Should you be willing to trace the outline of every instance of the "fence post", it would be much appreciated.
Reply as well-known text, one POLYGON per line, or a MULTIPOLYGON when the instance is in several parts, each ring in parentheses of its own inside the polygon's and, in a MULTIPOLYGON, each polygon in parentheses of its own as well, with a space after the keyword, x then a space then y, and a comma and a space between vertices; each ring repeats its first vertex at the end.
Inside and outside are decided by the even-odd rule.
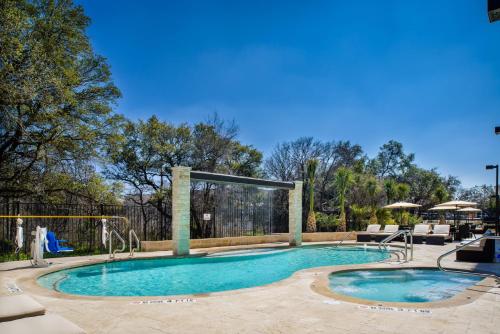
POLYGON ((190 248, 190 175, 191 167, 172 167, 172 231, 173 251, 174 255, 188 255, 190 248))
POLYGON ((302 197, 303 181, 295 181, 295 188, 289 191, 289 242, 290 246, 300 246, 302 242, 302 197))

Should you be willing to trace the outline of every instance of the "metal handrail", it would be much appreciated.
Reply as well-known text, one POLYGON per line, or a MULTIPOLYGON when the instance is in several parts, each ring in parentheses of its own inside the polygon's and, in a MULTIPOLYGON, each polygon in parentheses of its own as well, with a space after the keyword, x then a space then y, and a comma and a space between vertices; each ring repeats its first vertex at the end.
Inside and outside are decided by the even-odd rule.
POLYGON ((122 244, 122 248, 118 251, 122 252, 125 250, 126 246, 126 244, 123 238, 115 231, 117 230, 112 229, 109 234, 109 257, 110 259, 114 259, 115 257, 115 255, 118 250, 119 249, 114 249, 116 250, 112 251, 112 239, 113 233, 121 242, 122 244))
POLYGON ((340 242, 334 245, 335 248, 339 246, 352 235, 355 231, 350 231, 347 235, 343 236, 345 237, 341 239, 340 242))
POLYGON ((488 277, 492 276, 495 277, 498 275, 492 274, 481 273, 466 271, 467 270, 451 269, 447 269, 442 267, 441 262, 443 258, 448 256, 466 247, 467 246, 477 242, 483 239, 487 239, 500 240, 500 236, 483 236, 479 238, 478 238, 458 247, 447 252, 438 257, 437 262, 437 266, 441 271, 458 273, 472 275, 477 276, 488 277))
POLYGON ((405 262, 408 262, 408 241, 407 237, 409 236, 410 240, 410 261, 413 260, 413 236, 411 230, 399 230, 390 235, 381 241, 378 246, 381 251, 382 247, 387 251, 387 243, 392 240, 401 235, 405 236, 404 237, 404 241, 405 245, 404 248, 404 252, 400 250, 392 250, 393 253, 397 256, 398 256, 398 261, 400 260, 399 256, 396 252, 400 252, 404 257, 405 262))
POLYGON ((134 256, 134 253, 136 249, 139 250, 140 248, 140 241, 137 235, 133 229, 132 228, 129 232, 129 248, 130 252, 129 256, 132 257, 134 256), (133 248, 132 246, 133 242, 133 238, 134 238, 136 242, 137 248, 133 248))

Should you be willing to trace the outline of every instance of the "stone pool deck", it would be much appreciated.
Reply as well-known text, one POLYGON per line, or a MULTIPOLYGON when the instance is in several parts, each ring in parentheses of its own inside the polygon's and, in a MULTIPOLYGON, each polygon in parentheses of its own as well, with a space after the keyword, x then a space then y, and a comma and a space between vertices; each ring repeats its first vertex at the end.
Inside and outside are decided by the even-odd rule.
MULTIPOLYGON (((324 267, 299 271, 289 278, 266 286, 204 295, 187 296, 130 298, 126 297, 81 297, 65 295, 37 286, 35 277, 49 270, 45 268, 31 268, 29 261, 16 262, 0 263, 0 296, 15 293, 14 288, 19 287, 23 293, 28 294, 46 307, 48 312, 61 315, 90 333, 417 333, 421 334, 430 333, 499 333, 500 323, 500 285, 493 280, 489 280, 486 287, 481 287, 488 292, 479 293, 473 298, 455 303, 451 302, 440 307, 417 306, 400 308, 361 304, 338 299, 317 292, 317 285, 329 272, 340 269, 355 268, 360 266, 324 267), (156 301, 148 304, 140 301, 156 301)), ((436 258, 446 251, 455 248, 454 243, 445 246, 415 245, 414 261, 406 264, 386 263, 376 263, 362 266, 369 268, 398 268, 420 266, 436 267, 436 258)), ((104 260, 106 255, 49 259, 52 263, 50 270, 104 260)), ((500 276, 500 264, 489 264, 477 265, 454 262, 452 256, 443 262, 444 266, 494 272, 500 276)), ((193 250, 192 254, 202 254, 208 252, 231 249, 252 248, 245 246, 193 250)), ((135 257, 170 256, 171 252, 141 253, 135 257)), ((286 244, 275 243, 262 245, 257 247, 273 247, 286 244)), ((127 254, 117 254, 121 258, 126 258, 127 254)))

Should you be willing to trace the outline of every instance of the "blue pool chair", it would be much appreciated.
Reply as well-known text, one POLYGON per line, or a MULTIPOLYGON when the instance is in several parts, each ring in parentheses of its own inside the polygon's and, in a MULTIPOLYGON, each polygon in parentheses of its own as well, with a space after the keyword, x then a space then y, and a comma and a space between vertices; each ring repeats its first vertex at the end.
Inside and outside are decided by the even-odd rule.
POLYGON ((54 253, 69 252, 73 252, 74 249, 69 247, 62 246, 58 243, 67 242, 67 240, 58 240, 56 237, 54 232, 49 231, 46 236, 47 240, 47 247, 49 252, 54 253))

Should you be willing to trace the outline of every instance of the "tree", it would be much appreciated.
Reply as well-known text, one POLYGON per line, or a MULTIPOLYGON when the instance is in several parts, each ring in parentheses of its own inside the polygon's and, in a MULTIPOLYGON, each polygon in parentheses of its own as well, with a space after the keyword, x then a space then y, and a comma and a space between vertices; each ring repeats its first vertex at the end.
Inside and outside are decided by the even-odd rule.
MULTIPOLYGON (((448 200, 448 193, 446 189, 443 185, 439 185, 434 192, 433 196, 437 203, 435 204, 439 204, 444 202, 448 200)), ((444 212, 439 210, 440 224, 444 224, 445 222, 444 212)))
POLYGON ((309 209, 306 230, 308 232, 316 232, 316 219, 314 211, 314 195, 315 177, 318 164, 318 160, 312 159, 307 162, 306 166, 307 182, 309 194, 309 209))
POLYGON ((281 143, 276 146, 271 155, 265 162, 264 170, 267 177, 287 181, 301 180, 305 181, 306 176, 304 172, 304 167, 309 159, 318 159, 324 150, 324 145, 320 142, 315 140, 311 137, 301 137, 294 141, 281 143))
POLYGON ((397 197, 397 183, 392 179, 388 179, 384 181, 384 188, 387 200, 387 204, 391 204, 397 197))
POLYGON ((375 159, 371 160, 369 164, 371 169, 374 174, 382 178, 388 176, 395 178, 405 173, 408 168, 413 164, 414 158, 414 154, 404 154, 403 145, 399 142, 392 140, 380 147, 380 150, 375 159))
POLYGON ((366 185, 367 193, 369 196, 369 201, 371 210, 370 215, 370 224, 376 224, 378 223, 377 214, 376 216, 377 211, 377 207, 380 191, 380 186, 377 179, 374 177, 369 177, 366 182, 366 185))
POLYGON ((74 5, 72 1, 42 1, 4 0, 0 6, 0 94, 0 195, 20 198, 49 195, 55 192, 66 191, 67 183, 56 182, 56 175, 68 175, 68 171, 75 162, 83 163, 98 158, 103 143, 114 134, 121 118, 112 113, 112 105, 121 94, 113 83, 108 65, 103 57, 95 54, 85 33, 90 21, 84 14, 82 7, 74 5))
POLYGON ((405 183, 400 183, 396 184, 396 199, 399 201, 403 201, 407 200, 408 197, 411 189, 409 185, 405 183))
MULTIPOLYGON (((171 168, 177 166, 189 166, 196 170, 250 176, 255 176, 259 175, 258 167, 261 162, 262 154, 250 146, 245 146, 236 140, 237 128, 233 123, 226 124, 216 116, 203 123, 199 123, 192 126, 185 124, 177 126, 164 122, 154 116, 146 121, 141 120, 137 122, 128 121, 122 132, 109 143, 107 155, 109 163, 106 167, 104 173, 110 179, 126 183, 130 200, 141 206, 146 204, 154 206, 163 216, 170 217, 170 213, 167 207, 171 198, 171 168)), ((198 209, 204 211, 214 205, 211 194, 214 184, 204 182, 200 183, 192 183, 192 193, 200 194, 202 201, 191 201, 191 210, 196 234, 203 235, 208 223, 201 221, 195 213, 198 209)), ((166 236, 166 231, 162 231, 162 237, 166 236)))
POLYGON ((337 190, 339 206, 340 210, 339 225, 339 231, 346 231, 347 224, 346 217, 345 207, 347 192, 353 181, 352 171, 349 169, 344 167, 340 167, 337 171, 335 175, 335 186, 337 190))

